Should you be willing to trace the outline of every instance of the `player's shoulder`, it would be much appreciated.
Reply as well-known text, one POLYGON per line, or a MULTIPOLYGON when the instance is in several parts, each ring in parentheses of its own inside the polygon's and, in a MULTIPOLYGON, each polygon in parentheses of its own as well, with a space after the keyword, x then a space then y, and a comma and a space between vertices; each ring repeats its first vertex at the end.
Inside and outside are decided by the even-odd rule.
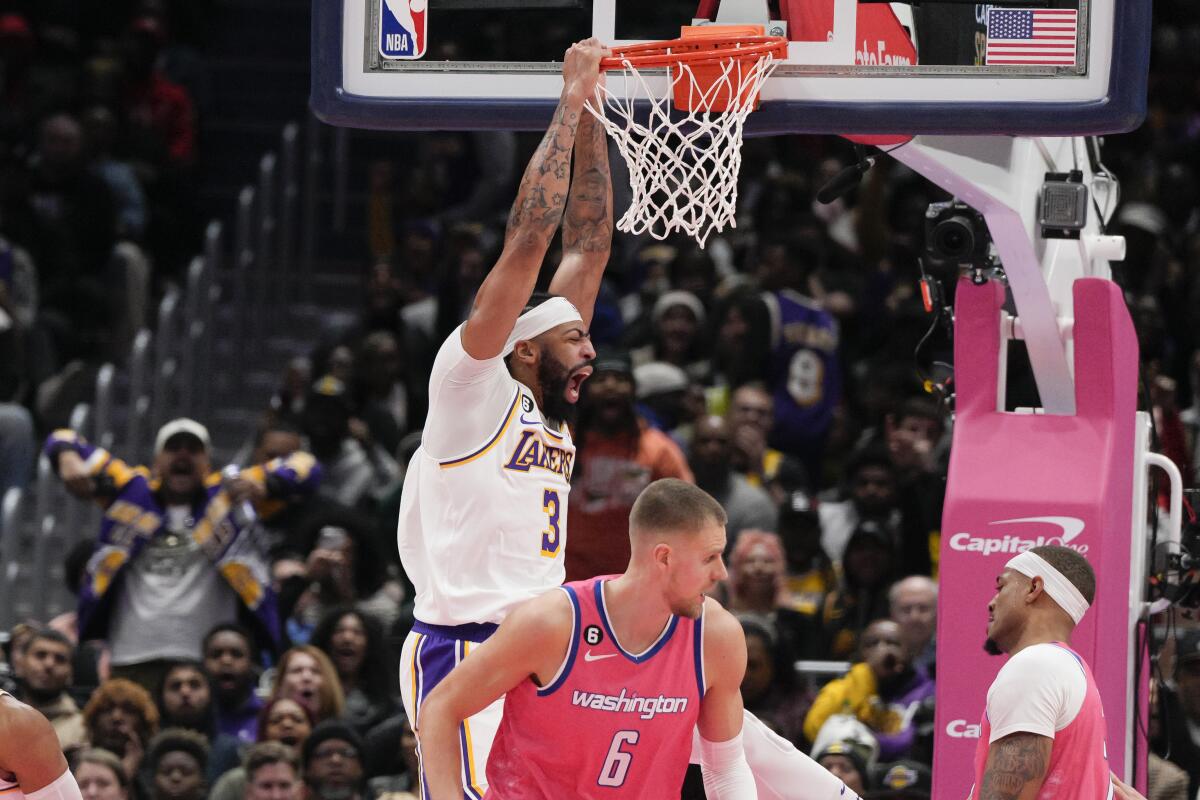
POLYGON ((1080 667, 1079 657, 1066 647, 1055 643, 1038 643, 1026 647, 1011 657, 1006 665, 1015 664, 1025 669, 1040 667, 1058 667, 1065 666, 1080 667))
POLYGON ((498 354, 492 358, 478 359, 467 352, 462 339, 465 322, 450 332, 438 349, 432 367, 430 377, 433 384, 446 380, 470 384, 477 383, 481 376, 487 376, 500 380, 512 380, 505 367, 503 357, 498 354))
POLYGON ((456 357, 460 355, 467 355, 464 346, 463 348, 461 337, 465 322, 455 327, 443 340, 438 349, 438 355, 443 356, 456 357))
POLYGON ((4 710, 6 716, 12 713, 20 714, 26 711, 33 711, 32 707, 22 701, 7 691, 0 691, 0 709, 4 710))
POLYGON ((0 691, 0 725, 7 724, 12 721, 20 720, 26 711, 33 711, 31 707, 24 703, 8 692, 0 691))
POLYGON ((1015 686, 1026 688, 1032 684, 1046 684, 1058 681, 1070 681, 1084 676, 1082 665, 1078 657, 1071 651, 1061 645, 1049 643, 1039 643, 1024 648, 1009 659, 1001 669, 997 677, 997 682, 1010 683, 1015 686))
POLYGON ((27 744, 45 736, 46 732, 54 733, 50 723, 40 712, 9 694, 2 694, 0 698, 0 752, 4 752, 6 743, 10 745, 18 742, 27 744))
POLYGON ((709 688, 721 685, 734 690, 740 685, 745 673, 747 658, 745 637, 741 624, 736 617, 713 598, 705 598, 702 621, 703 639, 703 655, 705 682, 709 688))
POLYGON ((745 638, 741 624, 735 616, 712 597, 706 597, 703 612, 703 620, 704 634, 706 645, 740 644, 744 647, 745 638))
POLYGON ((477 359, 467 352, 462 339, 467 323, 463 322, 451 331, 443 341, 438 350, 435 360, 435 367, 440 362, 448 366, 461 362, 478 365, 492 365, 503 362, 503 357, 499 354, 493 357, 484 359, 477 359))
POLYGON ((564 587, 559 587, 519 604, 504 622, 511 628, 517 628, 526 633, 535 634, 563 631, 569 632, 574 622, 575 605, 564 587))

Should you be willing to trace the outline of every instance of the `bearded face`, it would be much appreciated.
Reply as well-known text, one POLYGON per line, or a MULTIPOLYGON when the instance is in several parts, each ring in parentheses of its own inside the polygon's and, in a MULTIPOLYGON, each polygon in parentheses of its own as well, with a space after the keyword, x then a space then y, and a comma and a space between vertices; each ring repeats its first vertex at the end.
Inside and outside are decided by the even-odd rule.
POLYGON ((577 381, 570 366, 558 360, 547 347, 538 366, 538 381, 542 390, 542 410, 548 419, 570 423, 574 421, 577 406, 567 398, 568 387, 577 381))

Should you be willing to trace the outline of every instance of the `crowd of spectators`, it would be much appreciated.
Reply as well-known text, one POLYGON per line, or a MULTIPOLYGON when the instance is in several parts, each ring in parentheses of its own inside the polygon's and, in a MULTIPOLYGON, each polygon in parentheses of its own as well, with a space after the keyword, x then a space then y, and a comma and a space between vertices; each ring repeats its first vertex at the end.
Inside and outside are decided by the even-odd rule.
POLYGON ((28 451, 33 432, 64 424, 75 403, 86 400, 98 368, 105 361, 121 362, 136 331, 147 323, 148 308, 167 280, 177 280, 187 259, 197 251, 202 222, 197 207, 198 122, 207 80, 197 48, 195 22, 212 3, 144 0, 94 4, 69 2, 39 3, 8 0, 0 3, 0 440, 0 491, 26 483, 27 472, 13 468, 28 451))
MULTIPOLYGON (((110 509, 105 521, 63 564, 79 613, 18 624, 5 646, 4 686, 51 719, 88 800, 286 800, 306 789, 319 800, 415 798, 416 739, 399 705, 396 660, 411 619, 412 589, 398 561, 393 537, 401 482, 428 407, 427 378, 436 347, 461 320, 498 250, 516 178, 537 137, 499 132, 405 136, 394 158, 370 167, 363 305, 352 325, 325 329, 310 355, 280 366, 279 387, 229 473, 218 473, 204 421, 176 420, 163 427, 147 471, 62 430, 43 448, 70 491, 110 509), (248 544, 236 557, 204 548, 205 537, 233 537, 248 544), (232 507, 228 528, 213 522, 232 507)), ((696 481, 729 512, 729 577, 719 596, 743 623, 750 657, 742 694, 747 707, 857 790, 927 798, 932 755, 938 555, 951 411, 942 393, 951 343, 927 316, 916 287, 925 207, 946 196, 900 164, 882 159, 855 191, 827 206, 813 200, 817 188, 852 158, 847 142, 793 135, 745 142, 737 226, 707 244, 617 236, 591 330, 599 353, 573 422, 578 451, 569 505, 567 567, 571 580, 622 570, 628 558, 627 513, 642 487, 663 476, 696 481), (812 661, 843 662, 833 674, 795 666, 812 661)), ((77 22, 0 3, 0 468, 0 488, 29 480, 35 433, 58 429, 80 371, 115 353, 142 320, 155 283, 178 268, 191 231, 197 115, 188 43, 173 39, 165 10, 146 2, 80 32, 77 22)), ((1147 123, 1104 142, 1104 161, 1124 184, 1109 230, 1127 237, 1128 257, 1113 268, 1135 318, 1160 445, 1196 483, 1194 451, 1200 431, 1200 340, 1191 310, 1200 294, 1200 105, 1195 24, 1179 4, 1161 3, 1147 123)), ((1179 637, 1154 689, 1152 798, 1193 798, 1200 787, 1200 631, 1179 637)), ((1026 365, 1011 366, 1010 404, 1036 405, 1026 365)))

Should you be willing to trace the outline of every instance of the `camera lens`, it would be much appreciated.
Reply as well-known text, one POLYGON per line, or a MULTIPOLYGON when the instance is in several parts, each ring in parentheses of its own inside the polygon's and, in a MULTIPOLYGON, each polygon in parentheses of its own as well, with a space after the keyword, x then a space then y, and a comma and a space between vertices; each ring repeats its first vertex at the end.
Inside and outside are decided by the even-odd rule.
POLYGON ((954 216, 939 222, 934 228, 932 235, 931 249, 939 256, 946 259, 966 259, 972 254, 975 248, 975 238, 973 228, 970 220, 962 216, 954 216))

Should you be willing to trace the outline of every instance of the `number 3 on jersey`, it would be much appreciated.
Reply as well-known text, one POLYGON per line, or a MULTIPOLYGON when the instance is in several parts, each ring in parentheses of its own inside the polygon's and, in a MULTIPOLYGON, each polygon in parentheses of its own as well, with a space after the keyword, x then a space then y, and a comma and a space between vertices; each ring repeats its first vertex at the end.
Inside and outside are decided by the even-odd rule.
POLYGON ((552 489, 545 489, 543 496, 543 510, 548 516, 548 528, 542 532, 541 547, 541 555, 548 558, 553 558, 557 555, 561 542, 559 522, 560 518, 560 499, 557 491, 552 489))
POLYGON ((612 741, 602 769, 597 781, 598 785, 608 787, 621 787, 624 783, 634 754, 620 749, 625 745, 635 745, 640 737, 638 731, 623 730, 617 732, 612 741))

